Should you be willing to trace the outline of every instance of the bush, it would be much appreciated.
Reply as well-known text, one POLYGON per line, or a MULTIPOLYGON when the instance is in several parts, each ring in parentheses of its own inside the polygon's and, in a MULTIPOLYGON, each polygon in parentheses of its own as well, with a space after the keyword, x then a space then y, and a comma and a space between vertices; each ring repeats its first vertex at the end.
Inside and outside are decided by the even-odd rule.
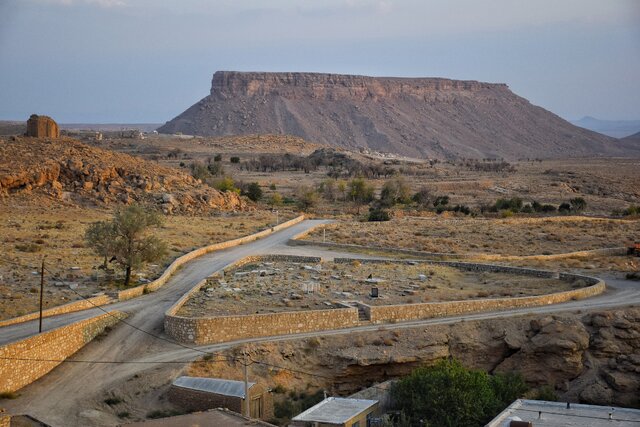
POLYGON ((541 212, 546 213, 551 213, 556 211, 556 207, 553 205, 549 204, 545 204, 541 206, 541 212))
POLYGON ((247 197, 251 200, 255 202, 259 201, 262 198, 263 194, 262 190, 260 186, 257 182, 253 182, 249 184, 245 193, 247 197))
POLYGON ((491 376, 484 372, 466 369, 456 360, 444 360, 431 367, 415 369, 408 377, 403 378, 392 386, 391 391, 392 400, 396 403, 396 409, 401 410, 409 419, 412 425, 419 425, 419 420, 428 420, 428 426, 464 426, 471 427, 484 425, 513 401, 524 394, 527 388, 521 376, 517 374, 497 375, 491 376))
POLYGON ((412 199, 418 206, 423 208, 428 206, 431 199, 429 190, 427 188, 423 187, 417 192, 412 196, 412 199))
POLYGON ((447 206, 449 202, 449 196, 447 195, 443 196, 439 196, 434 200, 433 205, 435 208, 447 206))
POLYGON ((405 204, 411 201, 410 189, 403 177, 395 177, 385 182, 382 188, 380 196, 380 203, 386 207, 390 207, 396 204, 405 204))
POLYGON ((40 245, 33 243, 24 243, 22 244, 16 244, 15 247, 18 250, 22 252, 33 253, 38 252, 42 250, 42 248, 40 245))
POLYGON ((558 207, 558 211, 561 213, 566 213, 564 214, 571 212, 571 205, 568 203, 564 202, 558 207))
POLYGON ((368 220, 368 221, 372 222, 379 221, 388 221, 392 218, 391 217, 388 211, 383 209, 371 209, 369 213, 368 220))
POLYGON ((241 191, 237 188, 236 188, 234 180, 230 177, 224 177, 214 183, 214 188, 218 189, 219 191, 228 192, 234 192, 238 193, 241 191))
POLYGON ((497 199, 494 205, 495 211, 505 210, 509 210, 515 213, 519 212, 523 205, 522 199, 515 197, 510 199, 502 198, 497 199))
POLYGON ((236 156, 232 156, 234 157, 230 157, 230 162, 236 164, 240 162, 240 158, 236 156))
POLYGON ((621 213, 625 216, 631 216, 640 215, 640 206, 631 205, 621 213))
POLYGON ((217 154, 218 155, 215 155, 213 160, 215 161, 213 162, 221 162, 222 160, 222 156, 221 154, 217 154))
POLYGON ((587 204, 587 203, 584 198, 580 197, 575 197, 577 198, 573 198, 570 200, 571 210, 578 212, 582 211, 586 208, 587 204))

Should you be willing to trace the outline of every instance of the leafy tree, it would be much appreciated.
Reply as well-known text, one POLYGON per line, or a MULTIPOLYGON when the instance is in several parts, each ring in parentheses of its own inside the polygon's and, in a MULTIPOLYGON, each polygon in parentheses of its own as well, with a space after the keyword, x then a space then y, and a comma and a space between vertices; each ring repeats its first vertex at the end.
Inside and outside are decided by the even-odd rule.
POLYGON ((380 196, 380 201, 383 206, 390 207, 396 204, 400 204, 409 203, 411 199, 410 188, 406 182, 402 177, 395 177, 387 181, 386 181, 382 188, 380 196))
POLYGON ((296 193, 298 200, 298 205, 302 210, 306 210, 313 207, 317 204, 319 197, 317 192, 314 188, 307 186, 302 186, 297 189, 296 193))
POLYGON ((571 210, 578 212, 582 211, 586 208, 587 204, 587 203, 584 198, 580 197, 578 197, 570 199, 571 210))
POLYGON ((99 221, 90 224, 85 233, 85 240, 89 246, 99 255, 103 257, 103 267, 106 271, 108 267, 108 259, 113 256, 115 243, 115 232, 112 221, 99 221))
POLYGON ((443 426, 447 427, 464 426, 470 427, 482 426, 516 398, 521 396, 528 389, 520 376, 515 374, 490 376, 486 372, 465 369, 457 360, 444 360, 433 366, 414 370, 409 376, 402 379, 392 386, 391 393, 393 400, 401 411, 409 417, 412 425, 418 425, 421 419, 425 426, 443 426))
POLYGON ((374 197, 374 187, 362 178, 354 178, 349 182, 348 193, 351 200, 357 205, 357 211, 358 215, 360 211, 360 206, 368 203, 372 201, 374 197))
POLYGON ((252 182, 247 186, 246 195, 249 199, 255 202, 260 200, 262 198, 263 194, 262 190, 260 186, 257 182, 252 182))
POLYGON ((112 257, 121 266, 125 269, 125 286, 129 286, 132 270, 140 267, 143 263, 155 261, 165 255, 167 250, 166 244, 156 237, 148 234, 148 228, 162 225, 162 220, 158 212, 148 211, 138 205, 133 205, 116 210, 112 220, 92 224, 87 231, 87 241, 94 250, 103 256, 112 257))
POLYGON ((431 199, 431 196, 429 190, 425 187, 423 187, 417 192, 412 196, 412 200, 420 207, 424 208, 428 206, 431 199))

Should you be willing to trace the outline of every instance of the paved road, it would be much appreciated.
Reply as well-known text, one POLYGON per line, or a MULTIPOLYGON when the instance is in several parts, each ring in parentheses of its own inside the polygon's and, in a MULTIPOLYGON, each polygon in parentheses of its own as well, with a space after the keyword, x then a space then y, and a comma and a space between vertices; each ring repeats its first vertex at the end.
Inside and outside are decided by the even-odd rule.
MULTIPOLYGON (((346 334, 357 331, 376 330, 379 326, 369 325, 352 328, 279 337, 252 339, 237 342, 187 348, 172 342, 160 340, 126 325, 121 324, 100 341, 93 341, 75 355, 73 360, 127 361, 144 363, 109 364, 64 363, 43 378, 22 389, 18 399, 0 402, 11 413, 29 413, 54 426, 71 426, 116 425, 120 420, 104 411, 94 410, 105 406, 102 401, 108 392, 136 376, 160 376, 164 381, 179 372, 182 366, 161 364, 168 361, 190 361, 202 355, 202 351, 218 351, 244 342, 277 341, 324 335, 346 334)), ((323 221, 304 221, 304 222, 255 242, 206 255, 191 262, 172 277, 168 283, 156 292, 131 300, 102 307, 111 310, 122 310, 131 314, 127 321, 139 328, 166 338, 163 332, 164 312, 197 282, 242 257, 260 254, 294 254, 323 257, 328 259, 341 256, 368 257, 306 246, 294 247, 285 246, 290 237, 323 221)), ((602 309, 640 304, 640 283, 606 278, 609 288, 604 294, 590 299, 549 306, 464 315, 460 316, 386 325, 387 329, 405 328, 433 324, 454 323, 466 320, 484 319, 538 313, 549 313, 575 310, 602 309)), ((0 329, 0 342, 8 342, 33 334, 37 327, 36 321, 0 329)), ((96 309, 45 319, 45 330, 102 313, 96 309)))

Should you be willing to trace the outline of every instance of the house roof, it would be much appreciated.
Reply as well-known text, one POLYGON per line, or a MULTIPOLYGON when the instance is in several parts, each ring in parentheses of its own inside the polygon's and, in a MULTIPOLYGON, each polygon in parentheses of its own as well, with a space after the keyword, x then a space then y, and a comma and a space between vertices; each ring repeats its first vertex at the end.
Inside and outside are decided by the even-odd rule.
POLYGON ((555 402, 531 400, 522 400, 518 399, 489 423, 488 427, 501 427, 509 424, 509 420, 531 421, 535 427, 593 427, 605 425, 609 427, 637 427, 640 423, 640 410, 635 409, 571 403, 568 409, 566 402, 555 402))
MULTIPOLYGON (((208 378, 181 376, 174 381, 172 385, 184 388, 206 392, 227 396, 243 398, 245 397, 244 386, 244 382, 224 379, 208 378)), ((249 382, 248 387, 250 388, 257 383, 249 382)))
POLYGON ((342 424, 373 406, 377 404, 378 400, 353 399, 349 398, 329 397, 322 401, 293 418, 292 421, 315 422, 319 422, 331 424, 342 424))

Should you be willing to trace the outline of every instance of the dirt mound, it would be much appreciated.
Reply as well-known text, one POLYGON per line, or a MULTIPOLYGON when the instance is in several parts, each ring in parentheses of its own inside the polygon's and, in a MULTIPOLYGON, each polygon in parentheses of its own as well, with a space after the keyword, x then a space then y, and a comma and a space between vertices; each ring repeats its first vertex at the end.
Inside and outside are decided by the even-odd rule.
POLYGON ((432 78, 379 78, 360 76, 307 73, 262 73, 216 72, 213 77, 211 94, 160 128, 158 132, 213 136, 257 134, 292 134, 314 142, 353 149, 362 148, 396 153, 409 156, 442 158, 467 157, 541 158, 640 154, 640 148, 618 143, 615 139, 578 127, 514 94, 506 85, 432 78))
POLYGON ((245 204, 236 193, 221 192, 203 184, 184 172, 125 154, 113 152, 89 146, 72 139, 12 138, 8 140, 0 140, 0 195, 9 196, 34 192, 45 193, 54 199, 80 203, 110 204, 114 203, 129 204, 135 202, 158 205, 166 213, 196 213, 212 210, 232 210, 245 208, 245 204))

